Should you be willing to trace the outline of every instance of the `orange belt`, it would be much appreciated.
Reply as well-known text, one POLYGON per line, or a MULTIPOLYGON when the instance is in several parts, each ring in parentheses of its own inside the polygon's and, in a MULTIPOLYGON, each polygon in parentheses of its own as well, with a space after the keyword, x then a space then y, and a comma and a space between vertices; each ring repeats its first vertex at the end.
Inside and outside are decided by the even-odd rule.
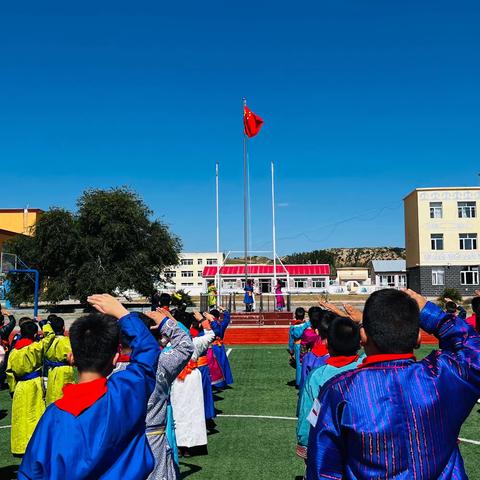
POLYGON ((197 366, 199 367, 208 366, 208 359, 206 355, 205 356, 199 357, 197 361, 197 366))
POLYGON ((178 376, 178 378, 182 381, 184 381, 189 374, 198 367, 198 363, 196 361, 190 360, 183 370, 182 370, 178 376))
POLYGON ((223 344, 223 340, 219 339, 218 339, 214 341, 213 344, 214 345, 218 346, 222 346, 223 344))

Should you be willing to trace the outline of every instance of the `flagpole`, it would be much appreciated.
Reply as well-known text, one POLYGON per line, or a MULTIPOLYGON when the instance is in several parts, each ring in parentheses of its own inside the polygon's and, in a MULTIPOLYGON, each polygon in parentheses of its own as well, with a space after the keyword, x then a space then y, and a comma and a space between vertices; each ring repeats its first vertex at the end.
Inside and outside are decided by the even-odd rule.
MULTIPOLYGON (((247 285, 248 277, 248 202, 247 195, 248 197, 247 186, 247 136, 244 130, 243 140, 243 144, 244 180, 244 249, 245 271, 245 286, 247 285)), ((245 107, 247 103, 245 96, 243 99, 243 107, 245 107)))
POLYGON ((217 283, 217 306, 220 302, 220 288, 221 290, 220 281, 220 270, 221 266, 219 261, 220 245, 220 241, 219 218, 219 163, 217 160, 216 165, 216 242, 217 264, 217 273, 216 277, 217 283))
POLYGON ((274 170, 274 163, 272 160, 271 165, 271 183, 272 205, 272 235, 273 257, 274 283, 274 289, 276 288, 277 282, 277 276, 276 265, 277 261, 276 246, 276 233, 275 210, 275 193, 274 170))

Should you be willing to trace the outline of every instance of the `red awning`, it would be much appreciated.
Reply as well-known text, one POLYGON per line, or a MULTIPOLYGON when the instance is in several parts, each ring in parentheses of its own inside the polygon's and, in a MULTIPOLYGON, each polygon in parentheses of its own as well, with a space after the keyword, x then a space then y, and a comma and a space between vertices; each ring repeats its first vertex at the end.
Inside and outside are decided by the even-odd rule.
MULTIPOLYGON (((285 268, 280 265, 276 265, 276 272, 278 276, 287 275, 286 270, 290 276, 330 276, 330 266, 327 264, 317 264, 315 265, 285 265, 285 268)), ((226 265, 220 268, 220 276, 235 276, 240 277, 245 275, 245 265, 226 265)), ((250 276, 273 275, 274 272, 273 265, 248 265, 248 275, 250 276)), ((214 278, 217 274, 217 266, 205 266, 202 275, 205 278, 214 278)))

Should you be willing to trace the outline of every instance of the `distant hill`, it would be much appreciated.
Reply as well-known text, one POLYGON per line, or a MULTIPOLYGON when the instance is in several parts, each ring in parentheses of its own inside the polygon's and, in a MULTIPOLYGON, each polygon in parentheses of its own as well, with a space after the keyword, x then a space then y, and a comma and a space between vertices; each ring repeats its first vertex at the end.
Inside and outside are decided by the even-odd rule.
POLYGON ((371 260, 386 260, 405 259, 405 249, 396 247, 365 247, 361 248, 337 248, 327 250, 333 254, 335 261, 335 267, 354 266, 362 267, 367 266, 371 260))
MULTIPOLYGON (((335 268, 348 266, 367 267, 371 260, 384 260, 405 259, 405 249, 396 247, 362 247, 360 248, 336 248, 295 253, 283 257, 282 261, 286 264, 328 264, 335 268)), ((249 263, 266 264, 271 264, 273 259, 263 256, 254 256, 249 259, 249 263)), ((227 259, 227 264, 244 264, 244 259, 239 257, 227 259)))
POLYGON ((336 248, 321 250, 317 250, 310 252, 295 253, 284 257, 283 261, 288 264, 306 264, 327 263, 331 265, 334 269, 339 267, 352 266, 364 267, 368 265, 371 260, 380 260, 405 259, 405 249, 396 247, 363 247, 361 248, 336 248))

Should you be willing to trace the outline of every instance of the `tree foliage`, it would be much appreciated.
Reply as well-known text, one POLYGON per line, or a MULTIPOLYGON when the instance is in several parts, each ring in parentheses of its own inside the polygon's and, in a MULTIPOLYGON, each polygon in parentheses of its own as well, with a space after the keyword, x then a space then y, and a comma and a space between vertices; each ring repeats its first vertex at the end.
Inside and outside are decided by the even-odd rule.
MULTIPOLYGON (((55 303, 71 297, 83 300, 91 293, 100 292, 113 293, 132 289, 148 297, 154 290, 154 284, 162 279, 162 273, 166 266, 177 264, 181 244, 179 238, 172 234, 166 225, 157 220, 150 220, 152 212, 137 194, 124 187, 107 190, 86 190, 77 202, 78 210, 75 214, 62 209, 53 208, 44 213, 37 225, 32 237, 17 236, 8 244, 9 251, 18 255, 27 265, 40 271, 42 299, 50 303, 55 303)), ((12 282, 11 296, 16 303, 30 300, 33 288, 26 278, 16 275, 11 278, 12 282)))
POLYGON ((307 252, 295 253, 288 255, 283 259, 284 263, 289 264, 328 264, 334 267, 335 263, 335 258, 331 251, 325 250, 313 250, 315 251, 307 252))

